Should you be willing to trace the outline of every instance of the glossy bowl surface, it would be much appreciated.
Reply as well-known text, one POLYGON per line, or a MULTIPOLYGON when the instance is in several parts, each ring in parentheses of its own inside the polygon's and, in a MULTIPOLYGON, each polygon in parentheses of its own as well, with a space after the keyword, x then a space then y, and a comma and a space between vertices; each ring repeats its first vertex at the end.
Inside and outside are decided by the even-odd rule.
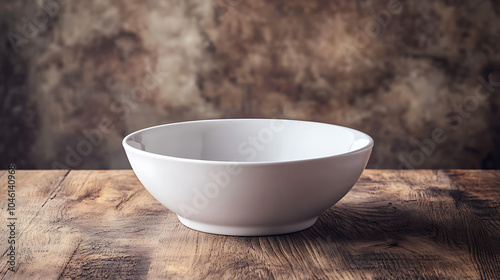
POLYGON ((133 170, 143 185, 159 202, 178 215, 179 220, 186 226, 196 230, 218 234, 247 236, 280 234, 298 231, 312 226, 320 214, 340 200, 354 185, 366 166, 374 143, 371 137, 364 133, 345 127, 315 122, 275 119, 218 119, 177 123, 151 127, 132 133, 124 138, 123 145, 133 170))

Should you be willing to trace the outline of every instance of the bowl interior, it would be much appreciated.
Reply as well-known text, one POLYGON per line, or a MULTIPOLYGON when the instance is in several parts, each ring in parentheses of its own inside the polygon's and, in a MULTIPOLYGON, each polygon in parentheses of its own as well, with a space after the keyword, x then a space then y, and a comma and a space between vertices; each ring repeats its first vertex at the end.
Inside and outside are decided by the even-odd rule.
POLYGON ((131 134, 125 138, 124 144, 140 150, 155 154, 188 159, 215 161, 242 162, 278 162, 318 158, 342 154, 371 147, 373 141, 368 135, 355 130, 339 126, 315 122, 269 119, 227 119, 225 120, 212 120, 178 123, 158 126, 142 130, 131 134))

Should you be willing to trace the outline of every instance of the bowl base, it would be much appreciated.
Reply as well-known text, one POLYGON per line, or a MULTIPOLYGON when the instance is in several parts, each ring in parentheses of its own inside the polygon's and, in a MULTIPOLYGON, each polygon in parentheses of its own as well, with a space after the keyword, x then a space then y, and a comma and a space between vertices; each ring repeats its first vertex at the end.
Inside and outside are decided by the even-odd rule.
POLYGON ((191 220, 180 216, 178 216, 179 221, 189 228, 199 231, 208 233, 224 235, 241 236, 257 236, 274 235, 290 233, 300 231, 308 228, 312 226, 318 218, 318 216, 308 220, 290 224, 274 226, 229 226, 208 224, 196 221, 191 220))

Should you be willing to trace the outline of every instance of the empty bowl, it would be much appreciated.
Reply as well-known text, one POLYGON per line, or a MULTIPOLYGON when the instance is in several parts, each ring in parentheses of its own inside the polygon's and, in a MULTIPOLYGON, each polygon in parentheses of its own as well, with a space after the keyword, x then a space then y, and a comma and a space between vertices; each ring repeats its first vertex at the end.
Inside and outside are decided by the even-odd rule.
POLYGON ((362 173, 369 159, 373 145, 372 137, 353 129, 335 125, 314 122, 276 119, 217 119, 176 123, 151 127, 132 133, 124 138, 123 145, 133 170, 146 189, 161 203, 176 214, 185 226, 199 231, 218 234, 248 236, 284 234, 305 229, 313 225, 320 214, 340 200, 354 185, 362 173))

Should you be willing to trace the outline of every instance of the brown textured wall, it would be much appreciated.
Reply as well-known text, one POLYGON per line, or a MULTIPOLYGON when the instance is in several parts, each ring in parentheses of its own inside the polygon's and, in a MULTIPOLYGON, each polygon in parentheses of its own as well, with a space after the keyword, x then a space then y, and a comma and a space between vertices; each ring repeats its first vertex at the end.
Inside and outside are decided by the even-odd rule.
POLYGON ((500 168, 500 44, 500 2, 484 0, 452 1, 378 1, 326 1, 294 0, 290 1, 234 0, 215 1, 187 0, 112 1, 108 0, 71 1, 25 1, 3 0, 0 4, 0 105, 1 111, 0 162, 4 167, 11 161, 24 168, 125 168, 129 166, 120 143, 125 135, 140 128, 177 121, 212 118, 255 117, 281 117, 333 123, 360 129, 374 137, 376 145, 368 167, 375 168, 500 168), (422 153, 418 143, 435 149, 427 154, 422 153))

